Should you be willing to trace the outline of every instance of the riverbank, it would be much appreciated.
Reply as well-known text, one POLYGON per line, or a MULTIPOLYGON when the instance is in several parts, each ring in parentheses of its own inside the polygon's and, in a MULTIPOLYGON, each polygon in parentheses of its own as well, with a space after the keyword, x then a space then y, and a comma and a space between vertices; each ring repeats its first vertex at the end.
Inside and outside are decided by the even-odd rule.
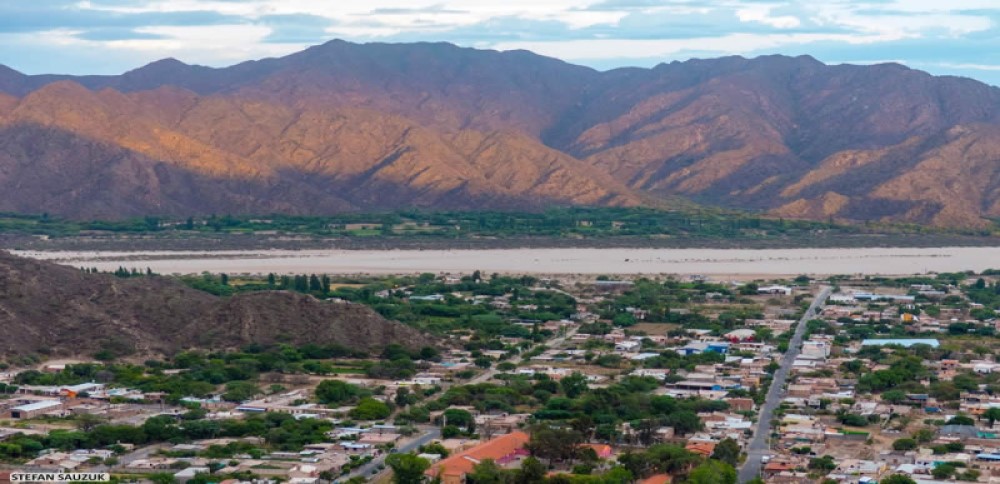
POLYGON ((461 238, 385 236, 328 238, 297 235, 219 234, 180 235, 176 234, 146 235, 89 235, 58 237, 0 234, 0 248, 36 251, 195 251, 244 250, 451 250, 540 249, 548 248, 569 249, 775 249, 798 248, 880 248, 989 247, 1000 246, 999 237, 937 234, 851 234, 818 232, 808 237, 720 238, 706 237, 628 236, 606 237, 532 237, 528 236, 504 238, 474 237, 461 238))

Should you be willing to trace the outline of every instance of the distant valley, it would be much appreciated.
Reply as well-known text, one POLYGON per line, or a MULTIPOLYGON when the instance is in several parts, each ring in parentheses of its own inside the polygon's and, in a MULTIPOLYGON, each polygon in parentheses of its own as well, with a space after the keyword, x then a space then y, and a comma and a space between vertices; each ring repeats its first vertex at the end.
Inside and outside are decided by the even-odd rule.
POLYGON ((460 48, 447 44, 353 44, 336 40, 286 57, 248 62, 218 70, 167 59, 118 76, 28 76, 0 66, 0 211, 55 214, 78 219, 119 219, 146 215, 283 214, 313 215, 407 208, 532 210, 553 206, 669 207, 677 197, 703 204, 765 211, 779 217, 843 221, 904 222, 949 227, 987 227, 1000 213, 1000 89, 967 79, 933 76, 898 65, 828 66, 808 57, 723 58, 663 64, 651 69, 623 69, 601 72, 521 51, 503 53, 460 48))

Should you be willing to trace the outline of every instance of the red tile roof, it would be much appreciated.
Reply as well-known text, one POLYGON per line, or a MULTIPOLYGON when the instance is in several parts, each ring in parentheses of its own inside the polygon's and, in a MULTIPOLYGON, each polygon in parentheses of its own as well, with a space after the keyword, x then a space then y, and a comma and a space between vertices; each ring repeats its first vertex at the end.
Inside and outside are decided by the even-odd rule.
POLYGON ((656 474, 646 479, 639 481, 639 484, 667 484, 672 481, 672 477, 667 474, 656 474))
POLYGON ((519 449, 523 448, 531 438, 527 433, 516 431, 493 439, 447 458, 434 465, 424 473, 431 477, 435 477, 447 475, 462 476, 472 471, 474 466, 484 460, 490 459, 495 461, 513 454, 519 449))
POLYGON ((685 448, 689 451, 706 457, 711 456, 715 448, 715 444, 710 442, 692 442, 687 444, 685 448))
POLYGON ((764 468, 765 471, 774 471, 778 472, 792 470, 796 468, 795 464, 784 462, 773 462, 773 461, 766 464, 764 468))

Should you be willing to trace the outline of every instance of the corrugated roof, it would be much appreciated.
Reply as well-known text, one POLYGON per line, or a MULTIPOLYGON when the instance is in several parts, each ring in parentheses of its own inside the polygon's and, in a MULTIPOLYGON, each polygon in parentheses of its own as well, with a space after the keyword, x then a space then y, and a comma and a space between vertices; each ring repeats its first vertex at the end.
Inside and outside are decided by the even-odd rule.
POLYGON ((53 408, 61 405, 61 402, 57 400, 44 400, 36 402, 15 407, 10 410, 15 411, 30 411, 41 410, 49 408, 53 408))

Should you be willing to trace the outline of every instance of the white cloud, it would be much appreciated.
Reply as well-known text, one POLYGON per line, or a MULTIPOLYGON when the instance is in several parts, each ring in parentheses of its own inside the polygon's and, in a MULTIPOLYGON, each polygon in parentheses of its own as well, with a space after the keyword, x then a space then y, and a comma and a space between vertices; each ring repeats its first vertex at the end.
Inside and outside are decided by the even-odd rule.
POLYGON ((544 42, 505 42, 494 45, 501 50, 525 49, 546 55, 571 60, 589 60, 606 58, 641 59, 656 57, 671 59, 679 54, 706 55, 720 55, 743 54, 785 46, 827 41, 851 44, 869 44, 899 39, 882 35, 872 35, 862 36, 851 34, 733 34, 717 37, 709 37, 685 39, 662 39, 646 40, 624 39, 597 39, 544 42))
MULTIPOLYGON (((82 13, 101 12, 121 18, 147 19, 157 15, 179 19, 196 12, 225 16, 220 25, 177 25, 162 22, 124 26, 120 31, 147 34, 133 38, 101 40, 99 35, 87 36, 86 24, 49 25, 19 37, 23 29, 5 29, 0 17, 0 35, 11 36, 28 49, 107 49, 109 65, 168 56, 210 65, 223 65, 246 59, 281 55, 333 38, 360 41, 436 40, 483 48, 528 49, 565 59, 586 61, 605 66, 627 64, 633 59, 675 60, 691 55, 753 54, 763 52, 806 52, 816 45, 845 47, 829 57, 896 58, 912 64, 973 70, 975 65, 989 66, 994 52, 1000 52, 1000 35, 983 35, 998 31, 994 19, 1000 18, 1000 4, 995 0, 663 0, 368 0, 357 2, 341 0, 82 0, 68 4, 82 13), (923 42, 932 45, 975 45, 985 59, 947 56, 938 49, 933 53, 910 48, 906 57, 891 50, 892 46, 907 42, 923 42), (276 15, 309 17, 309 29, 296 29, 294 20, 277 27, 266 19, 276 15)), ((24 54, 23 64, 36 67, 42 63, 24 54)), ((0 46, 0 52, 9 57, 19 49, 0 46)), ((18 66, 17 54, 12 58, 0 58, 0 62, 18 66)), ((74 68, 86 72, 94 67, 82 63, 74 68)), ((16 8, 29 11, 31 3, 18 3, 16 8)), ((51 0, 38 1, 40 11, 51 0)), ((66 70, 57 66, 48 70, 66 70)))
POLYGON ((937 66, 951 69, 966 70, 993 71, 1000 71, 1000 64, 984 64, 962 63, 946 63, 936 63, 937 66))
POLYGON ((801 22, 797 17, 791 16, 772 16, 773 6, 767 5, 755 5, 737 10, 737 15, 741 22, 756 22, 780 29, 787 29, 801 26, 801 22))

